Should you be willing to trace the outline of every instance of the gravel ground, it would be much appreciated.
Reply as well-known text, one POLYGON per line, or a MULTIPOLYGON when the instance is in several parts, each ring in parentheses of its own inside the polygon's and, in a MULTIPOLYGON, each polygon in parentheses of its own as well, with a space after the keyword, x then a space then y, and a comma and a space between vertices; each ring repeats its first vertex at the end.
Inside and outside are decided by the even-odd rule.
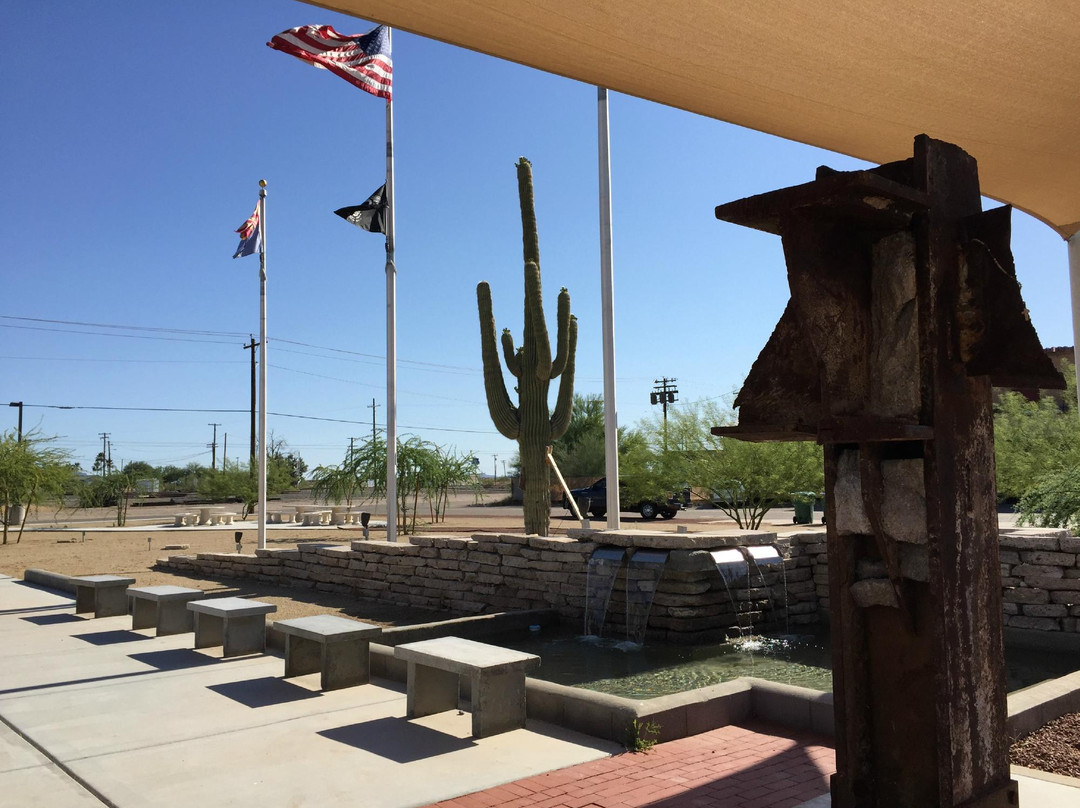
POLYGON ((1080 713, 1071 713, 1051 722, 1039 730, 1019 740, 1012 745, 1010 755, 1012 764, 1061 775, 1080 777, 1080 713))

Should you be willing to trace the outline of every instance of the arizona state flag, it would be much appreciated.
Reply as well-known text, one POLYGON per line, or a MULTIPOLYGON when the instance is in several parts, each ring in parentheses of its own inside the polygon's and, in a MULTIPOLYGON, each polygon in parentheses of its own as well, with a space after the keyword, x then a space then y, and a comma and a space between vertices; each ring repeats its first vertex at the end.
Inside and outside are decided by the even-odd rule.
POLYGON ((242 257, 262 251, 262 231, 260 217, 260 207, 257 205, 252 215, 235 232, 239 234, 241 240, 233 258, 242 257))
POLYGON ((335 210, 334 213, 349 222, 365 230, 375 233, 385 233, 385 215, 387 204, 385 183, 371 195, 365 202, 358 206, 345 207, 335 210))

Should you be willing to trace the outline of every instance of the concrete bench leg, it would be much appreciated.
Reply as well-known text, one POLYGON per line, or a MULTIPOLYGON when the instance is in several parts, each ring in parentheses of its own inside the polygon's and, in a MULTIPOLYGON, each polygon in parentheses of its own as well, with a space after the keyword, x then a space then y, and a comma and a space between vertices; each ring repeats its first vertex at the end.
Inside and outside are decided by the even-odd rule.
POLYGON ((76 598, 75 613, 86 613, 95 611, 95 591, 92 587, 76 586, 76 598))
POLYGON ((501 672, 478 672, 471 676, 472 704, 472 730, 474 738, 485 737, 524 727, 526 718, 526 701, 525 678, 520 669, 501 672))
POLYGON ((128 601, 126 593, 126 585, 113 587, 99 587, 93 590, 95 594, 94 605, 94 614, 96 618, 127 615, 128 611, 128 601))
POLYGON ((322 670, 322 649, 325 645, 319 642, 287 633, 285 641, 285 678, 289 678, 313 673, 322 670))
POLYGON ((225 621, 223 643, 223 657, 229 657, 261 652, 265 650, 265 616, 260 614, 246 617, 233 617, 225 621))
POLYGON ((154 602, 144 598, 132 597, 132 629, 136 630, 149 628, 157 626, 158 616, 158 605, 154 602))
POLYGON ((224 637, 224 620, 216 616, 198 612, 193 612, 194 644, 195 649, 222 645, 224 637))
POLYGON ((356 640, 327 643, 322 648, 321 687, 325 691, 365 684, 369 681, 369 640, 356 640))
POLYGON ((458 675, 409 661, 407 676, 407 703, 406 718, 414 718, 458 708, 458 675))
POLYGON ((164 601, 158 603, 156 626, 156 636, 163 636, 191 632, 193 628, 193 619, 194 613, 187 609, 187 601, 164 601))

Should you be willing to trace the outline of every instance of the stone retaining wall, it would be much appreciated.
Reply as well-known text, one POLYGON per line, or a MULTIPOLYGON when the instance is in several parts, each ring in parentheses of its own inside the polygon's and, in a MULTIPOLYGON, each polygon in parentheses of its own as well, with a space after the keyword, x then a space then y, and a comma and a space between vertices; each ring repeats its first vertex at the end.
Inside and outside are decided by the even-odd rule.
POLYGON ((1000 556, 1003 592, 1004 624, 1010 628, 1058 632, 1080 632, 1080 538, 1072 537, 1067 530, 1025 528, 1021 529, 1002 529, 1000 537, 1000 556))
MULTIPOLYGON (((584 622, 589 558, 598 546, 618 543, 631 553, 651 541, 668 547, 668 559, 656 588, 645 639, 679 643, 709 643, 746 631, 780 630, 828 619, 829 591, 825 530, 819 527, 786 534, 746 534, 736 539, 699 534, 579 533, 569 537, 545 538, 515 534, 477 534, 471 537, 410 536, 408 542, 354 541, 350 546, 312 542, 293 550, 257 550, 254 554, 204 553, 158 559, 157 567, 197 576, 253 579, 271 584, 301 587, 462 615, 550 608, 571 625, 584 622), (784 559, 783 570, 749 565, 749 577, 725 586, 710 553, 710 547, 745 542, 749 544, 774 543, 784 559)), ((1080 632, 1080 541, 1066 531, 1026 528, 1001 531, 1001 558, 1005 625, 1017 629, 1059 632, 1080 632)), ((628 571, 625 564, 612 593, 605 634, 618 637, 625 630, 628 571)))
MULTIPOLYGON (((173 556, 158 560, 157 567, 197 576, 252 579, 267 583, 300 587, 464 615, 551 607, 570 625, 584 622, 589 558, 601 543, 627 537, 600 534, 562 538, 544 538, 514 534, 478 534, 472 537, 413 536, 406 542, 356 541, 349 546, 310 542, 293 549, 256 550, 254 554, 212 553, 173 556)), ((667 562, 657 584, 645 636, 649 639, 680 643, 717 642, 737 633, 775 629, 818 621, 820 605, 815 580, 824 533, 800 533, 778 540, 774 534, 755 534, 750 543, 775 543, 784 557, 784 569, 748 566, 749 577, 726 586, 707 548, 714 537, 694 533, 660 537, 659 541, 670 545, 667 562)), ((639 575, 625 562, 612 593, 604 635, 619 636, 625 633, 627 582, 639 575)), ((735 541, 730 536, 714 539, 720 543, 735 541)))

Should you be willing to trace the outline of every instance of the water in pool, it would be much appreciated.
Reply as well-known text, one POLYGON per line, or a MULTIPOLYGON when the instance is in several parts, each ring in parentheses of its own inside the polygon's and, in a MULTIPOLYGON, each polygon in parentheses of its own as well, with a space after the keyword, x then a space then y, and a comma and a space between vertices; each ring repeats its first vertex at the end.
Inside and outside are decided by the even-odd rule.
MULTIPOLYGON (((642 646, 608 639, 571 635, 554 628, 524 635, 502 635, 485 641, 535 654, 542 658, 541 669, 530 675, 545 680, 630 698, 645 699, 694 689, 748 676, 826 691, 832 690, 832 678, 828 634, 826 628, 803 634, 753 638, 742 643, 705 646, 677 646, 648 643, 642 646)), ((1007 648, 1006 653, 1007 688, 1011 692, 1049 678, 1055 678, 1080 669, 1080 654, 1007 648)))

